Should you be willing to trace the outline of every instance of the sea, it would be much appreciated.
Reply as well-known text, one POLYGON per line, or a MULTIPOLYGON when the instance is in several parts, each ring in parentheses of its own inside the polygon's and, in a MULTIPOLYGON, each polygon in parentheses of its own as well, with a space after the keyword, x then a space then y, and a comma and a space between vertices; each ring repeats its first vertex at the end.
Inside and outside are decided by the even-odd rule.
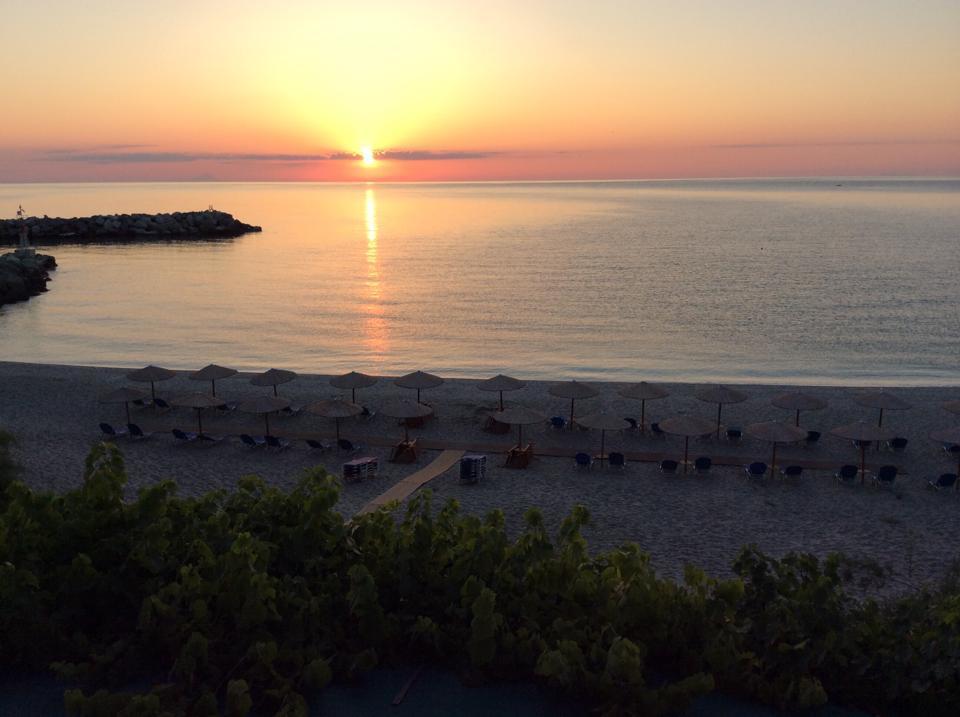
POLYGON ((876 385, 960 385, 960 179, 825 179, 396 184, 232 183, 0 184, 0 216, 13 217, 19 204, 31 215, 63 216, 219 209, 264 231, 217 241, 162 241, 38 247, 58 261, 48 292, 27 302, 0 308, 0 360, 133 367, 152 363, 176 369, 193 369, 212 362, 250 371, 275 367, 314 373, 363 372, 388 376, 420 369, 450 377, 482 377, 501 372, 528 379, 876 385))

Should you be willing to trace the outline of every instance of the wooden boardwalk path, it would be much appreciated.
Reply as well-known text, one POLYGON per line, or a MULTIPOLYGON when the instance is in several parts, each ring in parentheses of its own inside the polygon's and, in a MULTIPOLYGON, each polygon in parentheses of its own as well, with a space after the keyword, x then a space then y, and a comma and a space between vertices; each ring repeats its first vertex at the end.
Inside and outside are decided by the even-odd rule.
POLYGON ((402 479, 382 494, 370 501, 355 514, 360 515, 374 511, 392 501, 403 501, 426 483, 442 474, 458 463, 461 457, 466 453, 462 450, 444 450, 437 458, 430 463, 409 476, 402 479))

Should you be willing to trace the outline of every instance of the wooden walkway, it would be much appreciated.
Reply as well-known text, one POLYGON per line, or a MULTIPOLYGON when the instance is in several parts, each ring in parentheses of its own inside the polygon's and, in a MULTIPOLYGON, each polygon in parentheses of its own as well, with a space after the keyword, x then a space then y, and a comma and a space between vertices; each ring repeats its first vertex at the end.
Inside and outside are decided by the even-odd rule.
POLYGON ((355 515, 361 515, 374 511, 392 501, 403 501, 426 483, 442 474, 458 463, 461 457, 466 453, 462 450, 444 450, 435 460, 417 471, 396 483, 392 487, 363 506, 355 515))

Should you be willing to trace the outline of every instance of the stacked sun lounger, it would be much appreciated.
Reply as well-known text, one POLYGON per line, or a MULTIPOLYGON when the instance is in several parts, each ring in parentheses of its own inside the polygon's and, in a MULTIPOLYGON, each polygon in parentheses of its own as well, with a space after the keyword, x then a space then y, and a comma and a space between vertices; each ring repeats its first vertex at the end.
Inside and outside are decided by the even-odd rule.
POLYGON ((466 454, 460 460, 460 481, 464 483, 475 484, 485 478, 486 462, 486 455, 466 454))
POLYGON ((342 465, 342 474, 344 481, 350 483, 369 478, 375 477, 378 469, 378 459, 374 457, 362 457, 347 462, 342 465))

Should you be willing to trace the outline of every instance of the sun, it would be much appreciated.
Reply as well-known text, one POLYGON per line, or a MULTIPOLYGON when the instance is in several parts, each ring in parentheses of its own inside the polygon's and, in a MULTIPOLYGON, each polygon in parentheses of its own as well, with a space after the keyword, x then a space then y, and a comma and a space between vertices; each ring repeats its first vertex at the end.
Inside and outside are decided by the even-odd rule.
POLYGON ((360 154, 362 159, 363 164, 368 167, 374 165, 375 161, 374 153, 371 147, 367 146, 363 146, 360 150, 360 154))

